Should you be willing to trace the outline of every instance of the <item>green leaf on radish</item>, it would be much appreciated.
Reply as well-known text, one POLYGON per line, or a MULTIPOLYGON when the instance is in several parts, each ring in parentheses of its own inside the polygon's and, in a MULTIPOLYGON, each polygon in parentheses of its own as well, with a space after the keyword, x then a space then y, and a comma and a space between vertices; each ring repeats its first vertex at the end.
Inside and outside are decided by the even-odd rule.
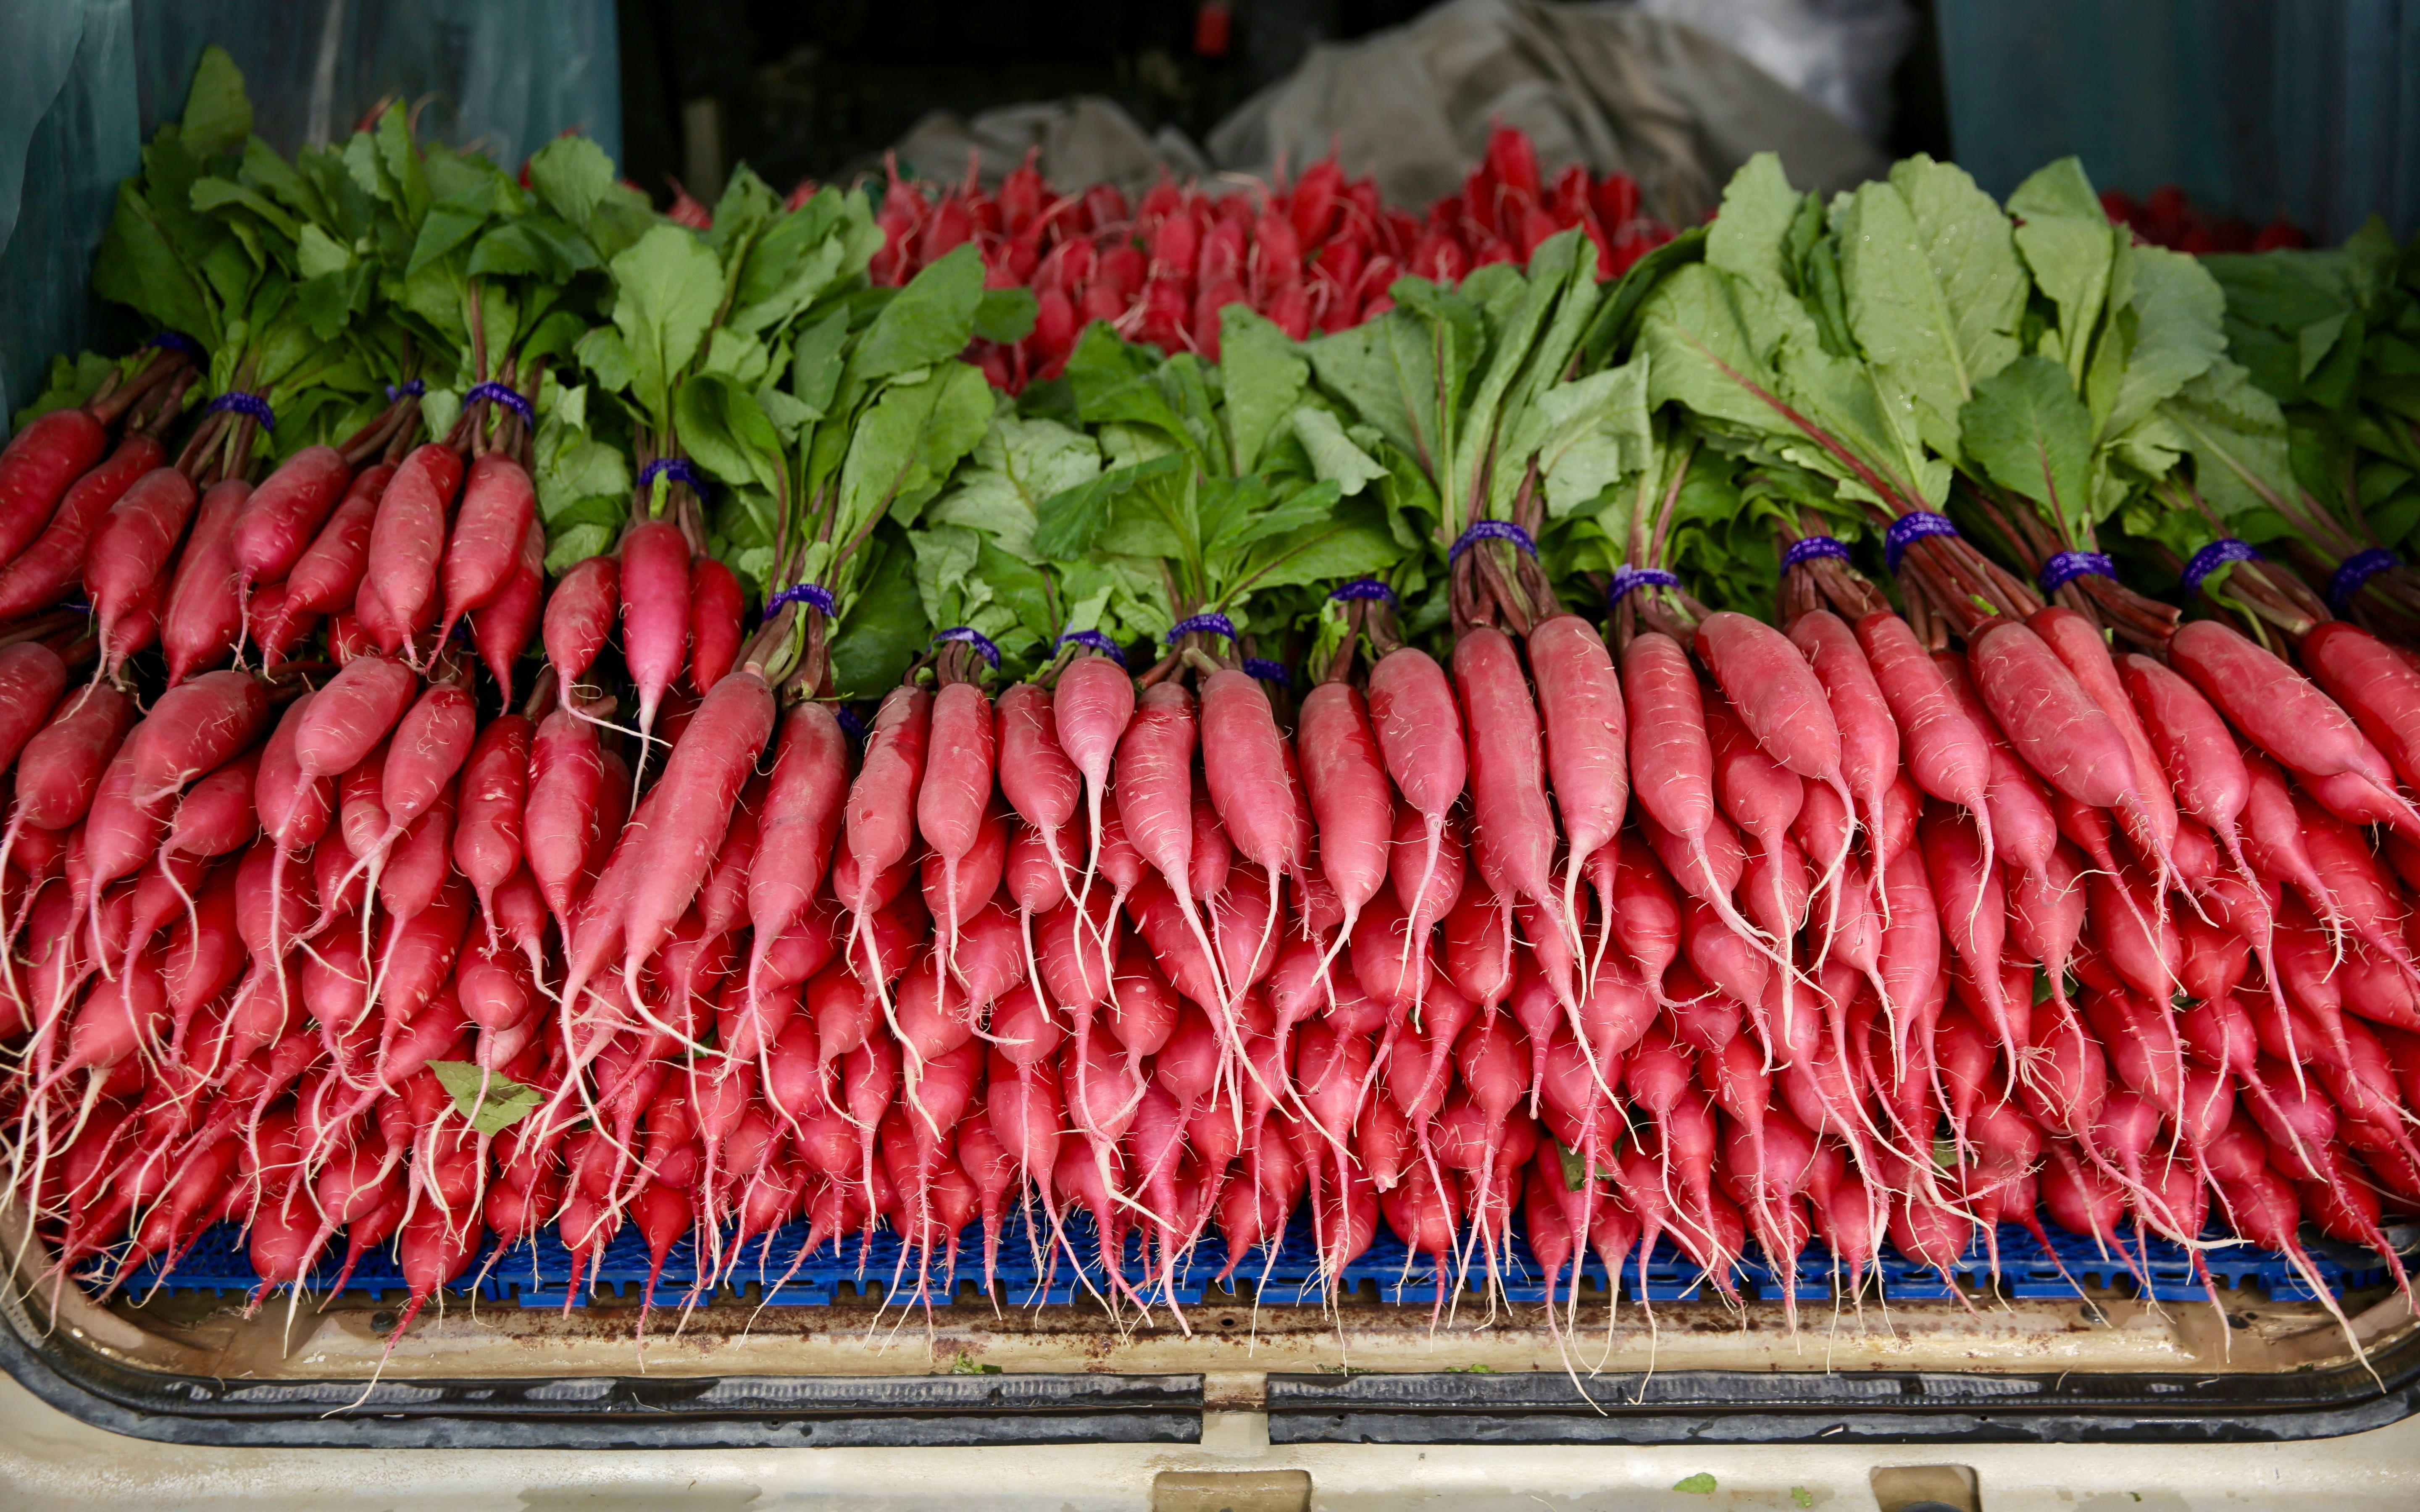
POLYGON ((861 338, 848 364, 851 378, 866 382, 952 361, 964 349, 972 332, 975 315, 983 298, 983 268, 980 255, 970 242, 935 260, 888 301, 861 338))
POLYGON ((2001 487, 2032 501, 2065 526, 2065 538, 2086 538, 2092 519, 2088 491, 2092 419, 2060 364, 2048 357, 2025 355, 1981 383, 1961 414, 1966 453, 2001 487))
POLYGON ((672 388, 704 343, 723 286, 720 261, 695 234, 682 227, 667 224, 656 227, 612 261, 615 296, 613 317, 630 363, 630 394, 647 415, 660 422, 671 419, 672 388))
POLYGON ((178 122, 186 147, 198 157, 206 159, 242 144, 254 129, 254 114, 240 69, 225 48, 213 44, 203 51, 178 122))
POLYGON ((551 209, 573 226, 585 230, 616 178, 612 160, 595 141, 583 135, 568 135, 552 140, 530 157, 528 166, 533 189, 551 209))
POLYGON ((429 1065, 463 1119, 480 1135, 493 1136, 521 1120, 544 1102, 543 1093, 468 1062, 436 1060, 429 1065))

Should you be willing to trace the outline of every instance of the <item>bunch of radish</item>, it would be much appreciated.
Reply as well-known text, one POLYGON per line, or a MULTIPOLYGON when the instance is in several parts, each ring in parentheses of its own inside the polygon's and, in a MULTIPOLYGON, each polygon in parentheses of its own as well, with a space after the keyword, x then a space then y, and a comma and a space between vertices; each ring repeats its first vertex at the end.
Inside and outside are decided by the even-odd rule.
POLYGON ((1262 192, 1216 194, 1165 178, 1133 204, 1112 184, 1063 193, 1045 181, 1030 160, 989 192, 972 177, 935 193, 892 170, 877 217, 885 240, 872 266, 876 282, 899 285, 953 248, 971 242, 982 251, 988 287, 1031 287, 1039 301, 1033 331, 1016 343, 980 342, 969 352, 997 386, 1016 393, 1032 378, 1057 377, 1087 322, 1107 320, 1131 341, 1218 358, 1220 309, 1243 302, 1296 338, 1350 328, 1391 307, 1388 286, 1405 272, 1451 284, 1473 269, 1498 262, 1523 263, 1549 235, 1581 227, 1596 249, 1599 278, 1614 279, 1672 233, 1643 209, 1637 182, 1619 172, 1596 179, 1576 164, 1548 182, 1526 132, 1499 126, 1464 189, 1419 214, 1385 206, 1371 179, 1349 180, 1333 156, 1262 192))
MULTIPOLYGON (((1481 172, 1421 230, 1322 163, 1262 206, 1156 189, 1137 219, 1101 191, 1052 203, 1028 169, 995 199, 893 193, 886 250, 835 275, 850 209, 829 193, 783 213, 750 177, 718 206, 716 236, 655 224, 612 258, 615 315, 573 343, 487 344, 494 301, 466 282, 474 389, 439 439, 406 392, 342 446, 301 445, 258 478, 241 407, 205 414, 172 467, 161 440, 196 376, 163 348, 0 454, 1 1018, 9 1180, 63 1285, 157 1285, 215 1223, 242 1225, 261 1293, 332 1288, 370 1250, 396 1244, 413 1303, 560 1239, 574 1296, 627 1226, 660 1273, 684 1237, 698 1257, 682 1306, 899 1235, 888 1295, 931 1305, 1020 1231, 1124 1319, 1170 1318, 1194 1256, 1263 1277, 1299 1212, 1331 1285, 1388 1229, 1450 1298, 1535 1268, 1567 1326, 1587 1257, 1637 1294, 1668 1240, 1732 1304, 1748 1253, 1792 1273, 1819 1239, 1843 1290, 1871 1290, 1884 1249, 1946 1271, 2009 1224, 2084 1234, 2145 1275, 2153 1235, 2200 1255, 2228 1233, 2282 1255, 2325 1297, 2301 1226, 2386 1253, 2385 1211, 2420 1209, 2420 662, 2323 608, 2282 626, 2214 578, 2216 618, 2027 584, 1946 520, 1887 549, 1902 613, 1828 535, 1923 516, 1922 474, 1792 386, 1851 369, 1885 393, 1882 360, 1741 337, 1749 312, 1823 285, 1707 236, 1610 288, 1637 208, 1580 176, 1544 189, 1523 140, 1499 132, 1481 172), (572 349, 598 397, 575 441, 636 454, 630 507, 551 584, 527 400, 572 349), (1034 332, 965 363, 986 282, 1038 288, 1034 332), (1031 415, 991 390, 1065 363, 1068 406, 1031 415), (1737 592, 1749 532, 1773 564, 1737 592)), ((1738 226, 1820 229, 1772 168, 1738 226)), ((1976 513, 2010 519, 2015 484, 1975 463, 1976 513)), ((1961 422, 1986 451, 1991 379, 1961 422)))

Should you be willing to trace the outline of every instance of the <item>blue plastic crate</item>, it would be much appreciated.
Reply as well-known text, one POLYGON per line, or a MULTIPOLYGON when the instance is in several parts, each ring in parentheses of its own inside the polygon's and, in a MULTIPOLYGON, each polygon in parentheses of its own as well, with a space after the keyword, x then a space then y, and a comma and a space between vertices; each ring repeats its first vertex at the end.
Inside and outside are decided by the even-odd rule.
MULTIPOLYGON (((842 1236, 800 1258, 809 1226, 802 1219, 747 1247, 717 1280, 716 1292, 776 1306, 824 1306, 876 1295, 889 1304, 917 1300, 919 1257, 907 1257, 895 1233, 842 1236)), ((2014 1298, 2057 1302, 2147 1276, 2147 1295, 2161 1302, 2204 1302, 2210 1294, 2189 1251, 2168 1240, 2124 1230, 2125 1253, 2050 1226, 2050 1250, 2023 1227, 2004 1223, 1996 1232, 2000 1289, 2014 1298)), ((585 1305, 601 1290, 627 1304, 638 1303, 651 1266, 643 1237, 626 1223, 570 1296, 571 1257, 552 1229, 496 1256, 486 1249, 472 1274, 485 1299, 532 1308, 585 1305)), ((1110 1295, 1089 1214, 1066 1214, 1058 1246, 1038 1218, 1031 1237, 1019 1212, 1003 1221, 994 1273, 1002 1304, 1019 1308, 1095 1301, 1110 1295)), ((1242 1256, 1221 1289, 1268 1306, 1321 1305, 1328 1301, 1307 1213, 1297 1213, 1280 1242, 1242 1256)), ((1440 1278, 1427 1257, 1414 1256, 1382 1224, 1370 1247, 1339 1276, 1340 1293, 1412 1306, 1437 1303, 1440 1278)), ((1126 1284, 1151 1304, 1201 1305, 1228 1268, 1224 1242, 1210 1232, 1165 1276, 1148 1263, 1144 1235, 1130 1229, 1119 1265, 1126 1284)), ((1992 1252, 1979 1237, 1945 1274, 1885 1249, 1867 1283, 1889 1301, 1946 1300, 1991 1283, 1992 1252)), ((165 1290, 246 1295, 258 1284, 240 1231, 231 1223, 208 1230, 168 1274, 165 1290)), ((1792 1293, 1800 1304, 1828 1300, 1843 1279, 1819 1240, 1809 1243, 1786 1279, 1752 1247, 1732 1278, 1739 1294, 1773 1302, 1792 1293)), ((2202 1265, 2225 1292, 2254 1288, 2279 1301, 2310 1299, 2312 1289, 2283 1256, 2227 1242, 2202 1250, 2202 1265)), ((1621 1294, 1658 1303, 1698 1301, 1715 1291, 1705 1273, 1665 1236, 1641 1265, 1635 1255, 1621 1265, 1621 1294)), ((2361 1247, 2313 1238, 2304 1243, 2315 1269, 2334 1292, 2383 1283, 2390 1273, 2381 1257, 2361 1247)), ((953 1273, 945 1252, 931 1256, 921 1284, 931 1305, 947 1304, 983 1278, 983 1231, 971 1225, 961 1238, 953 1273)), ((1548 1292, 1517 1217, 1492 1287, 1511 1302, 1543 1303, 1548 1292)), ((656 1288, 657 1305, 680 1305, 699 1278, 694 1239, 686 1235, 673 1245, 656 1288)), ((391 1242, 363 1256, 347 1290, 382 1296, 406 1290, 391 1242)), ((1444 1285, 1448 1306, 1479 1299, 1492 1284, 1475 1249, 1458 1299, 1450 1273, 1444 1285)), ((1575 1261, 1578 1284, 1602 1296, 1607 1284, 1603 1263, 1590 1254, 1575 1261)), ((311 1274, 312 1289, 325 1289, 342 1264, 342 1235, 311 1274)), ((121 1292, 142 1298, 159 1276, 156 1260, 136 1268, 121 1292)), ((1574 1273, 1569 1263, 1553 1289, 1567 1298, 1574 1273)))

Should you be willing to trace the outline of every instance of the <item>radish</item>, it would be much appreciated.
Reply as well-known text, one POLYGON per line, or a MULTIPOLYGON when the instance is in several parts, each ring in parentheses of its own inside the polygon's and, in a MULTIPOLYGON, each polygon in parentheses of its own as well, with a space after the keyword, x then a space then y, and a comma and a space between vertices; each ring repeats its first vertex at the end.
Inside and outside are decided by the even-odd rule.
POLYGON ((440 564, 457 499, 462 488, 464 465, 461 455, 443 444, 420 445, 405 457, 382 492, 371 528, 358 609, 367 623, 375 616, 389 628, 380 646, 390 656, 401 652, 411 660, 410 641, 435 615, 440 564))
MULTIPOLYGON (((459 508, 445 540, 441 574, 444 608, 439 634, 441 641, 451 636, 454 625, 471 611, 492 602, 510 581, 526 534, 537 517, 534 482, 524 468, 502 453, 490 452, 473 460, 462 484, 459 508)), ((400 609, 403 604, 390 595, 389 606, 400 609)))
POLYGON ((600 556, 582 560, 568 570, 547 597, 541 635, 546 656, 556 671, 559 700, 566 710, 579 707, 574 687, 588 672, 609 637, 620 609, 620 563, 615 557, 600 556))
POLYGON ((230 554, 242 585, 279 581, 287 577, 353 484, 353 471, 334 447, 312 444, 293 453, 252 493, 230 533, 230 554))
POLYGON ((622 543, 619 586, 625 656, 639 695, 638 728, 643 744, 638 774, 644 778, 647 748, 662 700, 682 670, 689 637, 690 559, 690 545, 677 527, 662 521, 649 521, 632 528, 622 543))
MULTIPOLYGON (((928 756, 914 798, 918 831, 940 864, 944 906, 936 910, 942 926, 938 947, 943 971, 956 974, 951 963, 958 943, 961 912, 957 883, 960 868, 978 843, 995 776, 996 730, 991 703, 977 685, 954 681, 944 685, 933 700, 928 756)), ((999 881, 996 866, 989 885, 978 888, 978 899, 988 896, 999 881)))
MULTIPOLYGON (((1444 843, 1448 815, 1463 794, 1469 767, 1454 690, 1439 666, 1425 653, 1407 646, 1384 656, 1371 671, 1368 687, 1371 723, 1389 775, 1406 804, 1422 818, 1426 834, 1422 867, 1410 896, 1425 897, 1444 843)), ((1406 938, 1404 957, 1409 961, 1413 944, 1406 938)))
POLYGON ((1060 747, 1083 777, 1087 797, 1090 836, 1079 901, 1089 897, 1091 882, 1103 854, 1103 807, 1118 746, 1133 717, 1137 700, 1135 686, 1122 665, 1109 656, 1090 656, 1074 658, 1061 672, 1051 694, 1053 721, 1060 747))
POLYGON ((108 456, 70 485, 39 534, 0 566, 0 623, 13 622, 56 604, 85 570, 87 547, 101 521, 136 484, 162 467, 166 457, 158 439, 142 431, 131 432, 108 456))
POLYGON ((168 658, 170 687, 182 683, 191 671, 236 648, 242 631, 244 601, 232 552, 232 532, 251 494, 251 486, 238 478, 215 484, 204 496, 161 609, 160 638, 168 658))
POLYGON ((44 527, 71 485, 100 462, 108 440, 106 427, 87 408, 79 406, 52 410, 21 428, 0 454, 0 563, 13 560, 44 527))
POLYGON ((494 679, 506 704, 513 702, 514 685, 513 670, 538 626, 546 594, 544 566, 545 542, 543 528, 534 520, 525 532, 512 571, 502 589, 484 605, 471 611, 473 635, 481 658, 494 679))

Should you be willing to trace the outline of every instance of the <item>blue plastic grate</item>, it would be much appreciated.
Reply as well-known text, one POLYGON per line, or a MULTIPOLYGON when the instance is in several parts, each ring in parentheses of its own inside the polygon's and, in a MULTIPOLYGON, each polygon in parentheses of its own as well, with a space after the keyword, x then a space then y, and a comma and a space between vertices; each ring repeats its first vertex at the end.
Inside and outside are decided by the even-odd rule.
MULTIPOLYGON (((946 1304, 983 1280, 983 1233, 974 1226, 961 1237, 953 1272, 947 1253, 906 1256, 895 1233, 845 1236, 800 1258, 808 1226, 800 1220, 727 1257, 719 1290, 772 1305, 825 1306, 866 1297, 946 1304)), ((2048 1225, 2050 1251, 2023 1227, 2004 1223, 1996 1233, 2001 1288, 2015 1299, 2055 1301, 2082 1297, 2076 1283, 2102 1289, 2148 1276, 2148 1295, 2162 1302, 2205 1301, 2209 1294, 2187 1249, 2161 1237, 2126 1234, 2128 1254, 2048 1225)), ((571 1256, 552 1230, 494 1257, 487 1249, 472 1272, 483 1298, 530 1308, 584 1305, 597 1288, 636 1304, 649 1276, 649 1255, 634 1225, 625 1225, 570 1298, 571 1256)), ((1038 1247, 1015 1211, 1003 1223, 995 1274, 1006 1305, 1066 1304, 1109 1294, 1091 1218, 1078 1212, 1065 1220, 1065 1248, 1054 1249, 1037 1215, 1038 1247)), ((1298 1212, 1280 1243, 1249 1253, 1235 1266, 1228 1289, 1266 1305, 1317 1305, 1326 1298, 1308 1215, 1298 1212)), ((1436 1268, 1381 1227, 1371 1247, 1342 1272, 1342 1293, 1407 1305, 1435 1305, 1440 1294, 1436 1268)), ((1163 1278, 1139 1233, 1129 1232, 1119 1267, 1125 1282, 1148 1301, 1198 1305, 1228 1267, 1224 1242, 1210 1233, 1163 1278)), ((229 1223, 208 1230, 168 1275, 165 1290, 248 1294, 257 1284, 240 1231, 229 1223)), ((2224 1294, 2253 1287, 2275 1300, 2309 1300, 2315 1293, 2284 1256, 2225 1242, 2203 1251, 2204 1263, 2224 1294)), ((1885 1250, 1875 1269, 1883 1294, 1893 1302, 1952 1299, 1955 1283, 1989 1285, 1992 1253, 1979 1238, 1945 1276, 1885 1250)), ((1622 1263, 1622 1295, 1660 1302, 1697 1300, 1712 1292, 1706 1273, 1666 1238, 1647 1258, 1643 1288, 1635 1255, 1622 1263)), ((2361 1247, 2318 1239, 2305 1244, 2316 1270, 2334 1292, 2385 1283, 2391 1273, 2381 1257, 2361 1247)), ((1517 1219, 1493 1284, 1509 1301, 1541 1303, 1548 1293, 1517 1219)), ((1829 1300, 1839 1275, 1824 1245, 1815 1241, 1800 1256, 1787 1285, 1800 1303, 1829 1300)), ((695 1283, 699 1268, 693 1237, 674 1244, 656 1288, 657 1305, 678 1305, 695 1283)), ((381 1296, 406 1289, 391 1243, 363 1256, 347 1290, 381 1296)), ((1741 1295, 1779 1301, 1786 1282, 1752 1247, 1733 1279, 1741 1295)), ((325 1289, 342 1265, 342 1237, 312 1273, 313 1288, 325 1289)), ((1490 1287, 1485 1261, 1474 1246, 1463 1291, 1476 1297, 1490 1287)), ((130 1275, 123 1294, 143 1298, 159 1276, 155 1260, 130 1275)), ((1603 1297, 1606 1269, 1592 1255, 1580 1265, 1581 1286, 1603 1297)), ((1569 1296, 1569 1266, 1554 1287, 1558 1298, 1569 1296)))

